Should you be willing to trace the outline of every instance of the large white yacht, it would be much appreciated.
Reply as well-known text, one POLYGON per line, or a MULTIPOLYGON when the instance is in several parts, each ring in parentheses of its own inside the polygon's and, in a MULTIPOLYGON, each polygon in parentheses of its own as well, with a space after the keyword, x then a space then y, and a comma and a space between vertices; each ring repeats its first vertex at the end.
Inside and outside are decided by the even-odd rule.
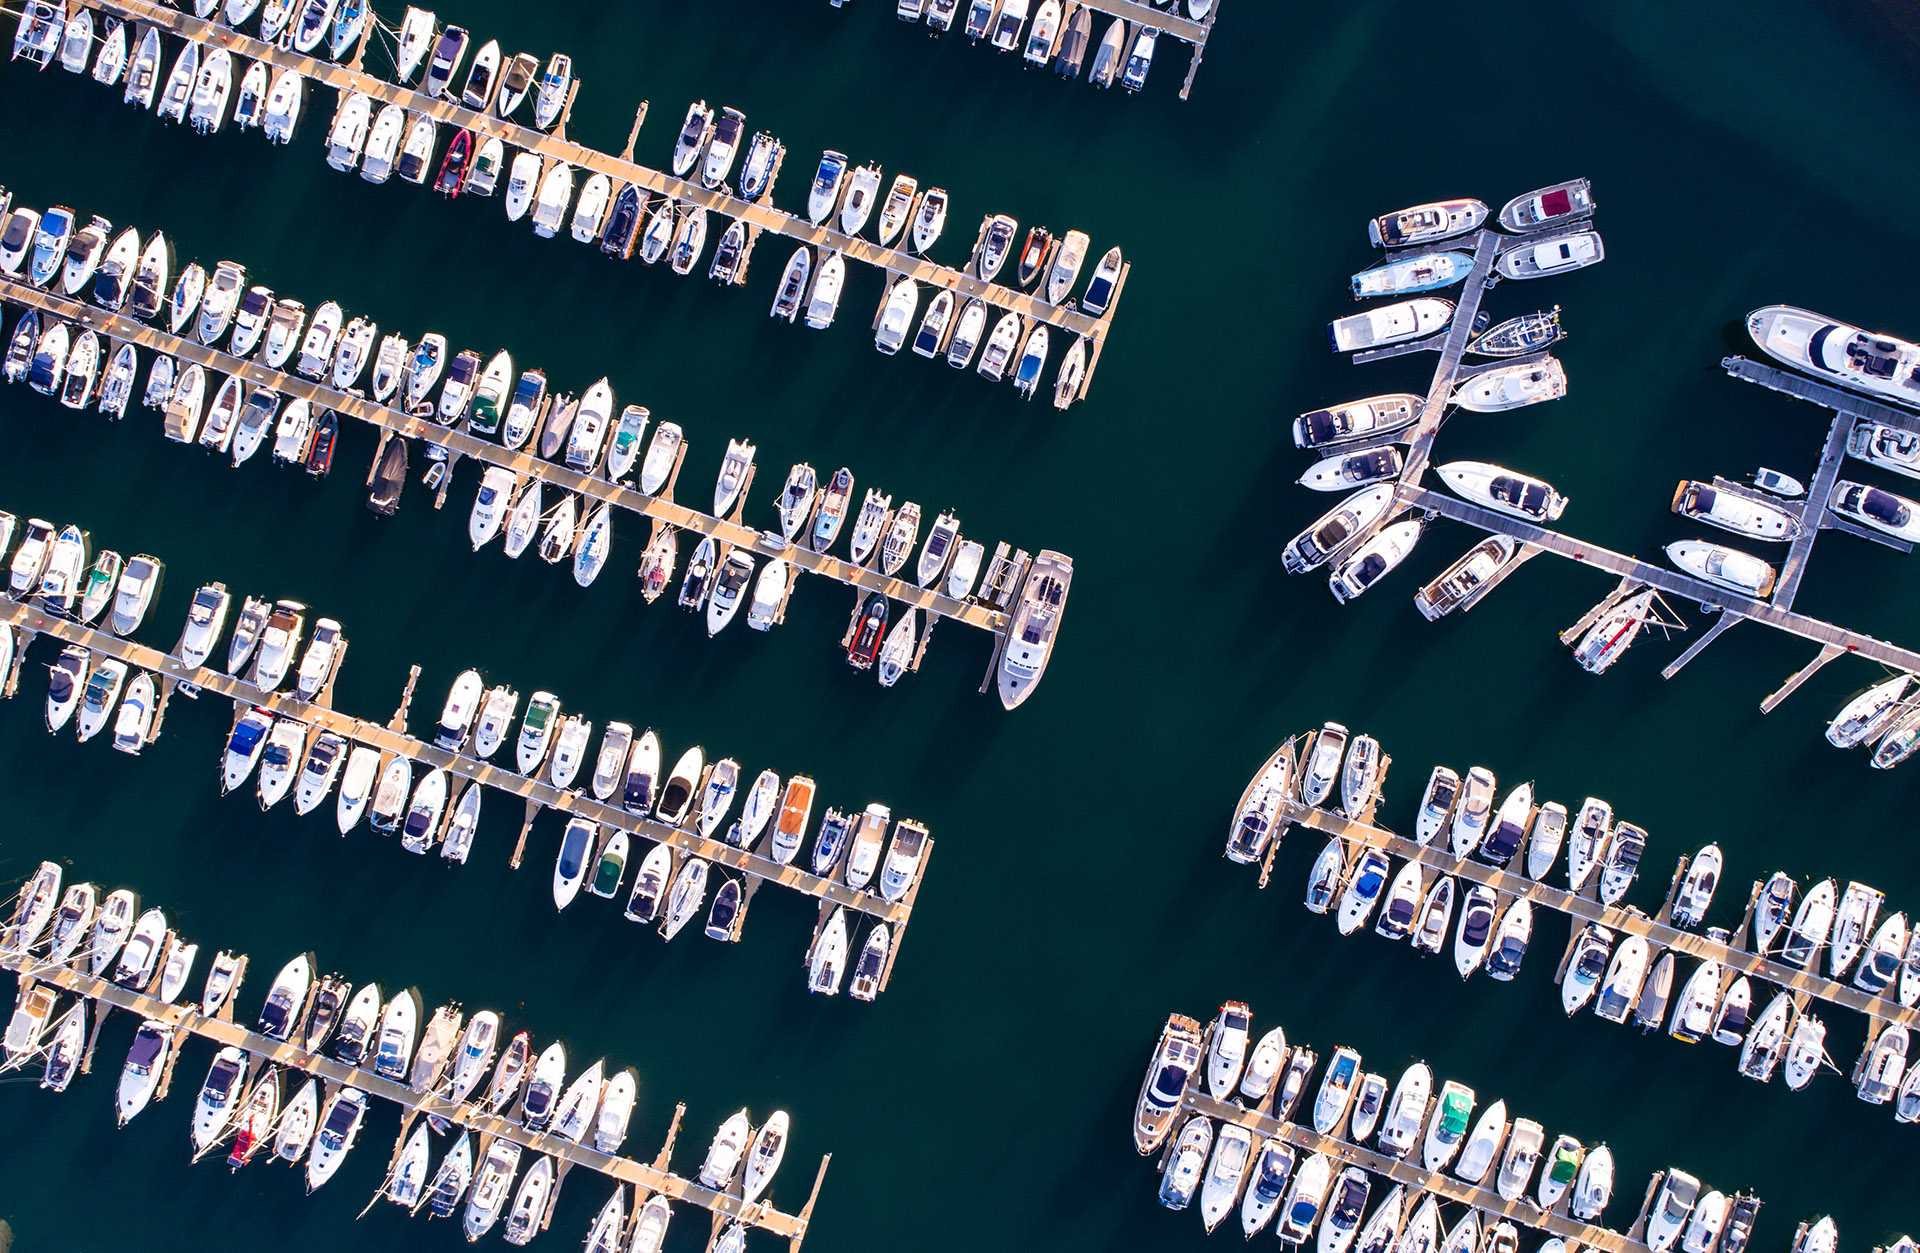
POLYGON ((1489 463, 1473 461, 1454 461, 1435 466, 1435 470, 1451 489, 1464 498, 1494 510, 1538 523, 1559 519, 1567 506, 1568 500, 1544 481, 1489 463))
POLYGON ((1071 558, 1054 550, 1042 550, 1034 560, 1021 591, 1019 604, 1010 623, 998 670, 998 691, 1004 708, 1011 710, 1024 702, 1044 675, 1072 582, 1073 568, 1071 558))
POLYGON ((1913 406, 1920 406, 1920 345, 1884 333, 1874 333, 1791 305, 1771 305, 1753 311, 1748 318, 1748 330, 1757 345, 1775 358, 1846 387, 1913 406))

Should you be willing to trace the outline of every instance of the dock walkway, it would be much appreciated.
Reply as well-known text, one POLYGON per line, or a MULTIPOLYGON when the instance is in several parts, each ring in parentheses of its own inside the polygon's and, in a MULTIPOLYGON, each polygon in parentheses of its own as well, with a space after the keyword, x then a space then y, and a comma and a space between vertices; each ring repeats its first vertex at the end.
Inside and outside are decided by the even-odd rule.
POLYGON ((1751 976, 1799 994, 1859 1012, 1873 1021, 1920 1029, 1920 1010, 1910 1009, 1889 997, 1873 996, 1853 986, 1771 960, 1693 932, 1680 930, 1641 912, 1606 906, 1594 899, 1470 858, 1456 859, 1446 847, 1422 845, 1378 825, 1359 822, 1330 811, 1289 800, 1282 804, 1280 823, 1299 825, 1328 836, 1337 836, 1357 847, 1375 848, 1399 858, 1488 887, 1504 897, 1526 899, 1535 906, 1552 910, 1581 923, 1597 923, 1623 935, 1639 935, 1661 948, 1674 950, 1700 960, 1716 960, 1727 970, 1751 976))
POLYGON ((1406 484, 1400 490, 1401 503, 1452 519, 1491 533, 1506 535, 1532 546, 1701 605, 1722 607, 1722 612, 1778 629, 1821 645, 1864 657, 1903 671, 1920 671, 1920 653, 1798 612, 1778 604, 1753 600, 1730 590, 1484 507, 1432 489, 1406 484))
MULTIPOLYGON (((957 299, 978 299, 995 308, 1018 313, 1028 324, 1041 323, 1087 339, 1090 360, 1078 394, 1084 396, 1094 374, 1093 364, 1118 308, 1118 288, 1107 310, 1099 317, 994 283, 897 248, 889 248, 821 226, 762 201, 749 201, 592 148, 553 134, 381 79, 368 72, 284 48, 150 0, 85 0, 101 13, 151 25, 206 46, 223 48, 236 56, 295 70, 307 80, 344 92, 359 92, 382 104, 395 104, 447 126, 469 130, 480 140, 497 137, 505 145, 596 174, 748 223, 750 227, 845 256, 896 277, 908 277, 933 288, 952 290, 957 299)), ((316 103, 307 102, 308 125, 315 125, 316 103)))
MULTIPOLYGON (((477 1134, 509 1140, 529 1151, 557 1158, 561 1170, 580 1165, 624 1184, 749 1225, 788 1240, 791 1253, 798 1253, 809 1224, 812 1199, 801 1215, 788 1215, 763 1202, 748 1205, 739 1197, 718 1192, 659 1167, 625 1157, 608 1155, 551 1133, 530 1131, 518 1122, 484 1112, 480 1107, 417 1092, 407 1085, 256 1033, 225 1019, 207 1017, 191 1006, 174 1005, 65 966, 50 966, 12 953, 0 957, 0 968, 51 985, 105 1007, 120 1009, 208 1040, 220 1047, 235 1046, 254 1056, 337 1085, 350 1086, 399 1106, 405 1115, 436 1115, 477 1134)), ((830 1158, 823 1158, 819 1170, 822 1175, 830 1158)))
POLYGON ((460 429, 410 415, 367 398, 220 351, 145 323, 0 275, 0 300, 36 309, 123 342, 240 378, 250 387, 267 388, 287 398, 297 397, 383 431, 440 445, 453 454, 507 470, 519 479, 532 479, 700 536, 709 536, 768 558, 784 558, 794 567, 867 592, 880 592, 902 605, 999 635, 1006 630, 1010 615, 975 601, 958 601, 935 590, 786 541, 779 532, 762 530, 695 510, 664 496, 655 496, 539 458, 533 452, 513 450, 460 429))
POLYGON ((310 731, 331 731, 349 741, 516 796, 530 805, 584 817, 637 838, 668 845, 682 854, 699 857, 747 877, 749 892, 760 883, 772 883, 834 906, 840 906, 888 923, 896 931, 895 951, 902 941, 934 842, 928 841, 920 875, 901 902, 889 902, 875 892, 859 890, 739 848, 602 803, 581 792, 567 790, 463 754, 451 752, 384 725, 302 700, 291 692, 270 692, 211 668, 193 668, 155 649, 45 613, 0 595, 0 623, 74 644, 156 675, 306 723, 310 731))

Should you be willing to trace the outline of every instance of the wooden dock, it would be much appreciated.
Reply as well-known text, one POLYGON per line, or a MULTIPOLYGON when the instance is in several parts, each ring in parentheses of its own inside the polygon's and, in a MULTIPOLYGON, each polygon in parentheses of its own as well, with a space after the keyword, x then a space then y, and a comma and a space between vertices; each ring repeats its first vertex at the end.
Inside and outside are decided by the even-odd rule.
POLYGON ((1507 535, 1542 550, 1612 574, 1702 606, 1722 606, 1725 613, 1793 634, 1826 648, 1831 647, 1907 672, 1920 671, 1920 653, 1798 612, 1777 603, 1755 600, 1666 567, 1653 565, 1639 559, 1431 489, 1405 484, 1399 489, 1402 503, 1488 532, 1507 535))
POLYGON ((1670 949, 1699 960, 1715 960, 1726 970, 1759 979, 1804 996, 1853 1010, 1874 1021, 1920 1028, 1920 1010, 1909 1009, 1890 997, 1871 995, 1851 985, 1824 978, 1814 971, 1797 969, 1693 932, 1680 930, 1635 910, 1606 906, 1592 898, 1469 858, 1457 859, 1444 845, 1426 846, 1381 827, 1348 819, 1344 815, 1289 800, 1281 808, 1279 825, 1297 824, 1327 836, 1338 836, 1355 847, 1374 848, 1435 871, 1488 887, 1505 899, 1527 899, 1536 907, 1552 910, 1580 923, 1595 922, 1622 935, 1641 935, 1658 949, 1670 949))
MULTIPOLYGON (((454 778, 496 789, 536 806, 595 821, 604 828, 624 830, 633 838, 668 845, 683 855, 696 856, 747 878, 750 885, 771 883, 888 923, 901 943, 922 879, 917 879, 901 902, 887 901, 876 892, 853 889, 840 880, 824 878, 682 828, 632 814, 580 792, 555 788, 543 779, 532 778, 463 754, 453 753, 376 722, 303 701, 290 691, 270 692, 211 668, 194 669, 155 649, 46 614, 33 607, 0 596, 0 621, 30 635, 44 634, 147 671, 164 680, 191 683, 205 691, 306 723, 311 731, 332 731, 353 744, 363 744, 423 767, 444 769, 454 778)), ((19 641, 22 652, 32 640, 19 641)), ((929 856, 934 840, 926 841, 929 856)))
POLYGON ((387 433, 439 444, 452 455, 507 469, 519 480, 538 479, 548 485, 701 536, 715 536, 720 542, 754 552, 763 559, 784 558, 794 567, 867 592, 881 592, 898 603, 998 635, 1004 632, 1010 615, 974 600, 961 601, 903 579, 786 541, 778 530, 762 530, 706 514, 662 496, 655 496, 542 459, 530 451, 515 451, 455 427, 445 426, 305 378, 222 352, 151 325, 0 276, 0 299, 96 330, 105 336, 240 378, 250 387, 264 387, 289 398, 298 397, 387 433))
MULTIPOLYGON (((1541 1209, 1527 1193, 1510 1202, 1492 1188, 1471 1184, 1445 1171, 1427 1171, 1418 1160, 1418 1147, 1406 1158, 1392 1157, 1334 1136, 1319 1134, 1312 1126, 1275 1118, 1272 1114, 1213 1098, 1205 1089, 1205 1066, 1195 1066, 1183 1093, 1174 1135, 1189 1115, 1200 1114, 1222 1123, 1236 1123, 1252 1133, 1256 1147, 1266 1138, 1278 1138, 1303 1154, 1323 1153, 1333 1162, 1336 1170, 1348 1164, 1407 1188, 1410 1206, 1425 1194, 1470 1207, 1488 1218, 1502 1219, 1601 1253, 1645 1253, 1645 1243, 1612 1230, 1570 1218, 1560 1208, 1550 1212, 1541 1209)), ((1310 1108, 1311 1094, 1301 1099, 1310 1108)))
POLYGON ((477 1104, 457 1104, 441 1096, 425 1094, 385 1077, 247 1030, 226 1018, 208 1018, 190 1006, 169 1004, 66 966, 50 966, 19 955, 0 955, 0 967, 94 1002, 99 1020, 110 1007, 173 1026, 176 1038, 172 1057, 178 1059, 182 1035, 199 1036, 220 1047, 235 1046, 252 1056, 333 1084, 353 1087, 399 1106, 405 1119, 420 1114, 435 1115, 476 1134, 509 1140, 532 1152, 554 1157, 564 1169, 580 1165, 616 1182, 758 1228, 788 1241, 791 1253, 798 1253, 810 1222, 812 1206, 830 1157, 822 1158, 809 1201, 798 1215, 785 1214, 764 1201, 749 1205, 738 1196, 713 1190, 666 1170, 665 1154, 653 1164, 603 1153, 548 1132, 532 1132, 517 1122, 487 1113, 477 1104))
MULTIPOLYGON (((386 81, 370 73, 268 43, 151 0, 85 0, 93 8, 126 21, 141 21, 209 48, 224 48, 234 55, 297 71, 309 83, 366 95, 379 104, 395 104, 447 126, 473 131, 477 141, 496 137, 511 150, 525 151, 621 182, 748 223, 750 228, 773 233, 874 267, 891 276, 909 277, 934 289, 952 290, 958 300, 979 299, 988 305, 1087 339, 1090 355, 1087 376, 1117 312, 1118 298, 1098 317, 943 266, 899 248, 889 248, 821 226, 764 202, 751 202, 579 144, 556 133, 552 134, 386 81)), ((321 102, 309 98, 305 110, 307 127, 323 126, 321 102)), ((1131 0, 1103 0, 1108 4, 1152 12, 1131 0)))
MULTIPOLYGON (((1458 378, 1467 343, 1472 339, 1476 319, 1504 239, 1512 238, 1483 227, 1474 237, 1472 266, 1462 286, 1452 319, 1439 344, 1440 356, 1413 431, 1400 480, 1403 487, 1416 488, 1429 463, 1432 446, 1447 415, 1448 405, 1458 378)), ((1406 502, 1403 496, 1388 512, 1389 517, 1406 502)))

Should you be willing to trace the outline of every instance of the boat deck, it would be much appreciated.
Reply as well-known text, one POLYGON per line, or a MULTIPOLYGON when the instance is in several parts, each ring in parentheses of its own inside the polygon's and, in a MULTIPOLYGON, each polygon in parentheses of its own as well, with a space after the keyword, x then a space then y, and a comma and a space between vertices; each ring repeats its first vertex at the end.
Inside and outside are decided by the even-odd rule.
MULTIPOLYGON (((198 689, 305 722, 311 733, 330 730, 352 743, 370 745, 386 758, 403 757, 421 767, 445 769, 450 776, 519 797, 528 806, 528 821, 543 808, 592 820, 606 828, 627 831, 631 838, 665 844, 683 856, 696 856, 745 877, 747 901, 760 885, 771 883, 821 901, 823 916, 828 906, 839 906, 890 924, 898 952, 936 841, 927 839, 920 873, 902 900, 894 903, 871 891, 855 890, 840 880, 825 878, 681 828, 634 815, 577 791, 558 789, 545 781, 416 739, 403 731, 406 702, 387 725, 303 701, 291 692, 270 692, 211 668, 192 668, 158 650, 59 618, 0 595, 0 621, 24 633, 16 651, 24 654, 34 636, 43 634, 152 673, 165 685, 191 684, 198 689)), ((886 978, 892 973, 891 953, 886 978)))
MULTIPOLYGON (((380 104, 393 103, 445 125, 472 131, 479 140, 496 137, 509 147, 624 182, 749 223, 749 227, 843 255, 897 277, 909 277, 932 288, 953 290, 957 298, 979 299, 994 308, 1016 312, 1029 323, 1041 323, 1087 339, 1090 357, 1079 394, 1083 396, 1094 372, 1093 364, 1118 308, 1118 289, 1104 314, 1095 317, 1067 304, 1059 305, 904 251, 846 235, 777 208, 767 201, 753 202, 639 164, 627 156, 614 156, 547 132, 386 81, 366 71, 283 48, 150 0, 85 0, 99 12, 151 24, 176 35, 278 68, 291 68, 308 80, 343 92, 361 92, 380 104)), ((319 125, 320 104, 310 98, 303 111, 308 128, 319 125)), ((1146 9, 1127 0, 1103 0, 1112 5, 1146 9)))
POLYGON ((1595 922, 1622 935, 1641 935, 1658 949, 1671 949, 1694 958, 1719 962, 1725 970, 1763 980, 1796 994, 1853 1010, 1873 1021, 1920 1028, 1920 1013, 1890 998, 1873 995, 1810 971, 1791 967, 1697 933, 1681 930, 1638 911, 1602 905, 1597 899, 1473 860, 1455 858, 1446 847, 1421 845, 1382 826, 1356 821, 1334 812, 1288 800, 1281 809, 1281 824, 1296 824, 1328 836, 1337 836, 1357 846, 1377 848, 1395 857, 1490 888, 1506 899, 1518 898, 1569 917, 1577 924, 1595 922))
MULTIPOLYGON (((830 1156, 821 1159, 810 1198, 799 1214, 786 1214, 765 1201, 747 1205, 739 1196, 715 1191, 665 1169, 665 1150, 654 1165, 623 1156, 612 1156, 549 1133, 530 1131, 516 1121, 490 1114, 473 1104, 457 1104, 443 1097, 417 1092, 407 1085, 251 1031, 225 1017, 209 1018, 190 1006, 174 1005, 65 966, 52 966, 8 953, 0 958, 0 967, 94 1002, 101 1020, 109 1007, 168 1024, 177 1031, 209 1040, 218 1047, 237 1046, 253 1056, 333 1084, 353 1087, 399 1106, 405 1120, 419 1114, 436 1115, 481 1136, 501 1138, 556 1159, 562 1171, 580 1165, 619 1183, 739 1221, 788 1241, 791 1253, 798 1253, 810 1222, 812 1208, 830 1156)), ((176 1045, 169 1063, 181 1053, 176 1045)))
POLYGON ((655 496, 542 459, 530 451, 517 451, 454 427, 449 427, 248 359, 242 359, 121 314, 114 314, 0 275, 0 299, 96 330, 107 337, 240 378, 251 387, 266 387, 286 397, 298 397, 389 434, 422 440, 483 464, 505 468, 520 480, 537 478, 554 487, 691 533, 747 549, 763 559, 783 558, 797 568, 867 592, 881 592, 902 605, 915 607, 928 615, 952 619, 999 636, 1008 628, 1010 614, 975 600, 958 601, 939 592, 832 555, 789 543, 776 531, 760 530, 679 504, 668 495, 655 496))

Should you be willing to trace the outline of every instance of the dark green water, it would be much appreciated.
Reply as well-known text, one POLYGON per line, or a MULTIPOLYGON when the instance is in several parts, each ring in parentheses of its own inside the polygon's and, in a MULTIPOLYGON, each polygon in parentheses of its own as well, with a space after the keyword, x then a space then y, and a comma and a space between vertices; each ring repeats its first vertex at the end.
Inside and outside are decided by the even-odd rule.
MULTIPOLYGON (((561 571, 466 552, 467 466, 443 516, 415 492, 389 523, 359 505, 372 438, 353 430, 324 485, 164 444, 147 411, 118 428, 9 392, 0 508, 86 524, 98 543, 170 563, 148 642, 168 647, 193 585, 301 599, 344 622, 353 642, 338 705, 384 717, 414 661, 427 714, 462 666, 759 766, 808 771, 842 804, 879 798, 930 823, 939 843, 892 989, 871 1008, 804 995, 805 902, 762 893, 737 952, 688 935, 669 950, 588 899, 556 918, 547 899, 553 823, 518 874, 504 868, 517 817, 494 805, 463 871, 215 793, 222 710, 177 703, 162 741, 137 761, 42 733, 37 671, 0 724, 0 870, 9 880, 54 855, 78 878, 133 886, 201 944, 255 954, 248 1009, 283 956, 310 947, 324 967, 480 1007, 641 1071, 634 1146, 650 1152, 677 1099, 689 1103, 683 1170, 733 1107, 790 1108, 796 1137, 775 1197, 797 1207, 818 1154, 834 1153, 810 1248, 1201 1248, 1198 1216, 1164 1214, 1125 1131, 1143 1059, 1164 1014, 1241 998, 1325 1054, 1344 1041, 1385 1071, 1420 1057, 1558 1131, 1614 1144, 1622 1180, 1610 1219, 1624 1226, 1648 1173, 1669 1163, 1763 1196, 1762 1247, 1783 1248, 1796 1220, 1831 1211, 1851 1249, 1911 1227, 1905 1130, 1829 1076, 1798 1096, 1738 1079, 1730 1052, 1561 1018, 1549 979, 1565 924, 1545 922, 1516 985, 1472 982, 1304 913, 1297 896, 1315 841, 1295 836, 1266 895, 1217 856, 1232 799, 1274 741, 1331 717, 1379 735, 1396 758, 1386 817, 1405 826, 1431 763, 1482 764, 1571 804, 1596 793, 1653 832, 1639 903, 1652 908, 1673 858, 1712 837, 1727 849, 1731 897, 1771 868, 1875 882, 1895 905, 1920 905, 1907 839, 1914 783, 1827 748, 1818 729, 1870 667, 1836 663, 1768 719, 1755 706, 1809 651, 1748 626, 1666 684, 1657 671, 1679 646, 1647 641, 1601 682, 1577 672, 1553 637, 1608 586, 1564 562, 1536 561, 1466 620, 1424 624, 1408 598, 1470 536, 1436 529, 1393 583, 1338 611, 1317 579, 1285 580, 1276 549, 1327 502, 1302 491, 1283 423, 1302 407, 1425 383, 1425 361, 1354 370, 1323 350, 1372 213, 1443 195, 1507 196, 1579 172, 1594 178, 1610 260, 1598 270, 1491 299, 1497 317, 1547 301, 1565 304, 1572 395, 1548 408, 1450 424, 1440 457, 1486 456, 1545 476, 1573 498, 1566 529, 1641 554, 1684 533, 1664 508, 1677 477, 1811 468, 1826 415, 1719 375, 1747 309, 1786 300, 1912 335, 1914 71, 1910 37, 1858 6, 1769 4, 1460 11, 1443 25, 1382 2, 1286 9, 1230 0, 1191 104, 1172 99, 1184 58, 1165 45, 1150 93, 1136 101, 1058 85, 954 38, 931 46, 872 1, 547 8, 476 2, 442 14, 513 47, 571 50, 585 82, 573 134, 617 149, 636 98, 656 102, 639 152, 662 161, 687 98, 732 102, 791 146, 780 201, 795 204, 811 154, 829 145, 953 190, 952 258, 984 211, 1123 243, 1136 267, 1089 402, 1065 417, 909 356, 884 361, 866 346, 874 277, 853 278, 839 326, 818 336, 764 319, 779 262, 762 259, 745 294, 534 239, 491 204, 368 185, 325 168, 319 95, 290 152, 235 133, 200 141, 62 73, 0 72, 0 110, 14 139, 0 178, 22 198, 167 229, 185 257, 239 259, 273 288, 539 364, 575 389, 597 377, 688 428, 696 499, 730 435, 760 442, 762 510, 783 466, 801 457, 961 515, 969 533, 1072 552, 1079 570, 1062 646, 1041 691, 1015 716, 975 693, 985 641, 943 631, 923 672, 886 694, 837 659, 847 593, 806 585, 781 631, 720 638, 613 576, 585 595, 561 571)), ((187 1109, 207 1056, 192 1051, 169 1100, 115 1133, 109 1092, 132 1022, 108 1028, 97 1073, 57 1101, 22 1082, 0 1085, 0 1209, 23 1249, 148 1247, 454 1247, 459 1236, 380 1212, 349 1225, 378 1179, 393 1121, 383 1112, 338 1180, 309 1200, 290 1171, 187 1166, 187 1109)), ((1891 552, 1835 535, 1820 541, 1800 607, 1911 644, 1919 597, 1891 552)), ((577 1242, 606 1190, 576 1174, 542 1248, 577 1242)), ((1833 1012, 1830 1052, 1850 1065, 1860 1024, 1833 1012)), ((672 1247, 695 1248, 696 1220, 683 1213, 672 1247)))

